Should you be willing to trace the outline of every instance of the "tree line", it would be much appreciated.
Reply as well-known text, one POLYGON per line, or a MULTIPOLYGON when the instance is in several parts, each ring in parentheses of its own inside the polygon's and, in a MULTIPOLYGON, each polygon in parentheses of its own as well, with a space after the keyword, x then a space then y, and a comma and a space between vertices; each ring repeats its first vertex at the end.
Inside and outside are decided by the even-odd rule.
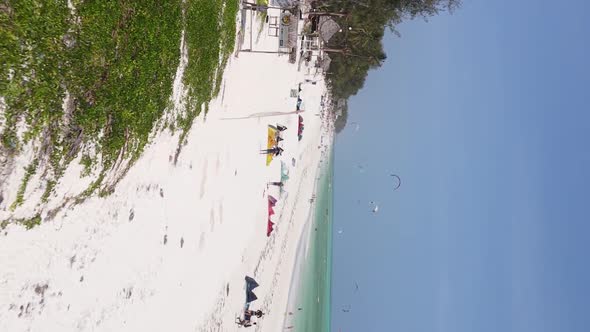
MULTIPOLYGON (((426 20, 431 17, 445 11, 452 12, 461 6, 461 0, 316 0, 312 4, 315 13, 329 16, 339 24, 341 29, 322 47, 332 60, 326 76, 334 101, 345 100, 357 93, 363 86, 369 69, 380 67, 387 57, 383 48, 382 39, 387 29, 399 36, 396 26, 405 20, 419 18, 426 20)), ((342 109, 343 115, 336 124, 337 132, 345 126, 347 108, 342 109)), ((340 101, 341 106, 347 104, 340 101)))

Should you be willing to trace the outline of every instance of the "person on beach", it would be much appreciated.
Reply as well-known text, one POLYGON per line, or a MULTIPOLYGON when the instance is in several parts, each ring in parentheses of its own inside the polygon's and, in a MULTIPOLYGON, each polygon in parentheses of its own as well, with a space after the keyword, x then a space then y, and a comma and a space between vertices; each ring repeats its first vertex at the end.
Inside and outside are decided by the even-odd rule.
POLYGON ((268 185, 273 185, 281 187, 284 185, 283 182, 269 182, 268 185))
MULTIPOLYGON (((293 315, 293 312, 288 312, 288 315, 293 315)), ((300 311, 302 310, 302 309, 301 307, 296 310, 300 311)))
POLYGON ((262 317, 264 313, 260 310, 256 310, 256 311, 247 309, 245 312, 245 318, 247 314, 250 319, 253 316, 260 318, 262 317))
POLYGON ((261 153, 266 154, 273 154, 276 156, 277 156, 281 155, 284 150, 280 147, 277 146, 270 149, 261 150, 261 153))
POLYGON ((256 322, 252 322, 251 319, 254 316, 261 318, 264 313, 260 310, 255 310, 257 311, 246 309, 244 312, 244 319, 240 319, 238 316, 236 319, 236 323, 241 326, 246 327, 250 327, 257 324, 256 322))

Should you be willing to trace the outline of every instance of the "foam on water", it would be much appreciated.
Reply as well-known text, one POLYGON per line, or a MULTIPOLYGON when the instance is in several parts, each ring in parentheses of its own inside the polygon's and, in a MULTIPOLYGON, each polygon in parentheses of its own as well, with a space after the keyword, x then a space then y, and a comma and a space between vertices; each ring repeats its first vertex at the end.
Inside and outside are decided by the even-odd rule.
POLYGON ((286 327, 292 326, 291 330, 296 331, 330 332, 331 292, 332 248, 333 188, 332 182, 333 176, 333 152, 325 162, 320 173, 315 200, 315 207, 309 227, 309 249, 300 262, 301 266, 299 280, 300 284, 296 288, 298 293, 294 302, 294 307, 289 309, 292 314, 287 320, 286 327))

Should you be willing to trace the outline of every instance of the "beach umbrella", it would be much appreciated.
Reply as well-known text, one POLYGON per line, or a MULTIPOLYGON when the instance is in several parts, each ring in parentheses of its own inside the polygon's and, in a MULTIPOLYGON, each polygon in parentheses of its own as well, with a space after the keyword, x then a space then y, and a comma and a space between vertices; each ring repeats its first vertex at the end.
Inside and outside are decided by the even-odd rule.
POLYGON ((269 217, 267 224, 267 237, 269 237, 272 232, 274 228, 273 229, 274 224, 270 219, 269 217))
POLYGON ((273 206, 274 207, 277 201, 273 196, 269 195, 268 196, 269 205, 273 206))
POLYGON ((251 302, 255 301, 258 297, 253 293, 253 289, 257 288, 260 285, 251 277, 247 276, 245 277, 246 287, 246 303, 248 304, 251 302))
POLYGON ((287 169, 285 165, 284 169, 282 166, 281 173, 281 182, 285 183, 289 178, 289 174, 288 167, 287 169))
POLYGON ((251 291, 247 291, 246 298, 246 303, 248 303, 248 304, 256 300, 257 300, 257 296, 250 290, 251 291))
POLYGON ((246 286, 247 286, 247 290, 251 291, 259 286, 259 285, 255 280, 254 278, 247 276, 245 276, 246 286))

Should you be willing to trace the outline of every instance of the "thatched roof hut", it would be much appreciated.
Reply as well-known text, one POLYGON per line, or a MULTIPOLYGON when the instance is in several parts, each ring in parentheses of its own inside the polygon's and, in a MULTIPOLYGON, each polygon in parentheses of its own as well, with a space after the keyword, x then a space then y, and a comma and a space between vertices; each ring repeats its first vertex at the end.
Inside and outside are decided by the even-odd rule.
POLYGON ((341 30, 340 26, 332 19, 328 17, 324 16, 320 17, 320 18, 318 26, 319 26, 319 33, 321 40, 327 43, 334 35, 337 32, 341 30))

